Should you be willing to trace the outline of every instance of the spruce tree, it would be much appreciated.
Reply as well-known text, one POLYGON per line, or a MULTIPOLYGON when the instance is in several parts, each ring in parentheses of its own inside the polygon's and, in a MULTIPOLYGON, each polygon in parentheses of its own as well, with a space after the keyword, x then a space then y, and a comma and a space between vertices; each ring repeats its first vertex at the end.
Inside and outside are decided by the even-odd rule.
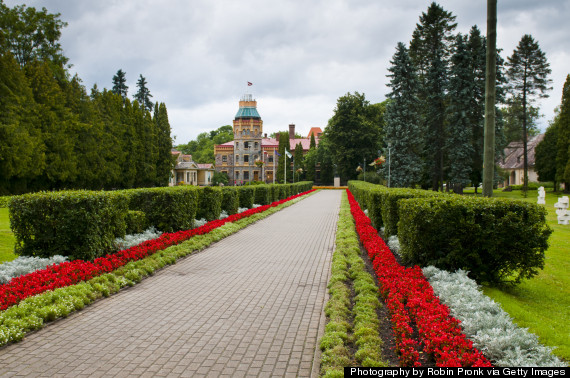
POLYGON ((525 192, 528 185, 527 121, 528 107, 536 97, 541 98, 548 97, 546 92, 551 89, 550 85, 551 81, 548 76, 551 72, 550 65, 547 61, 545 54, 541 51, 537 42, 535 42, 531 35, 526 34, 522 38, 512 56, 508 58, 507 64, 508 68, 507 74, 509 79, 509 89, 513 96, 520 96, 522 99, 523 112, 522 123, 524 181, 523 187, 525 192))
POLYGON ((419 97, 422 104, 421 114, 427 139, 426 158, 426 166, 432 185, 433 190, 443 189, 444 171, 444 162, 445 130, 444 126, 445 116, 446 79, 448 75, 448 67, 452 43, 454 39, 453 32, 457 25, 454 21, 456 17, 433 1, 426 12, 420 16, 420 23, 416 25, 410 44, 409 54, 417 70, 420 81, 419 97))
MULTIPOLYGON (((391 142, 390 157, 390 186, 397 187, 408 187, 420 181, 422 169, 423 134, 420 129, 419 108, 419 101, 417 94, 419 87, 419 82, 415 68, 408 54, 408 50, 403 43, 398 43, 389 71, 390 82, 388 86, 393 90, 386 96, 391 100, 387 103, 385 116, 386 122, 384 129, 385 134, 384 139, 391 142)), ((387 173, 387 161, 384 168, 385 174, 387 173)))
POLYGON ((141 74, 137 82, 137 86, 138 90, 134 97, 134 99, 138 101, 141 107, 146 111, 152 111, 153 107, 153 104, 150 98, 153 97, 150 93, 150 90, 146 87, 147 83, 145 78, 141 74))
POLYGON ((113 83, 112 92, 119 95, 123 98, 123 103, 127 99, 128 87, 126 84, 126 73, 120 69, 115 73, 117 74, 113 76, 113 83))
POLYGON ((557 190, 556 164, 557 152, 557 144, 559 139, 558 134, 560 114, 557 114, 554 120, 546 130, 543 140, 535 147, 535 170, 538 175, 538 180, 542 182, 550 181, 554 181, 554 190, 557 190))
POLYGON ((449 98, 447 110, 448 135, 446 149, 450 163, 448 175, 448 179, 456 193, 463 193, 463 187, 469 185, 472 165, 473 148, 472 141, 472 127, 469 116, 472 104, 471 100, 475 91, 475 75, 471 67, 471 60, 466 44, 466 38, 459 34, 456 38, 455 51, 451 61, 449 87, 449 98))
POLYGON ((294 166, 295 182, 299 181, 302 174, 298 174, 297 171, 299 168, 304 169, 304 165, 303 148, 301 143, 298 143, 295 147, 293 156, 294 166))
POLYGON ((311 134, 310 143, 310 147, 308 148, 316 148, 316 142, 314 133, 311 134))

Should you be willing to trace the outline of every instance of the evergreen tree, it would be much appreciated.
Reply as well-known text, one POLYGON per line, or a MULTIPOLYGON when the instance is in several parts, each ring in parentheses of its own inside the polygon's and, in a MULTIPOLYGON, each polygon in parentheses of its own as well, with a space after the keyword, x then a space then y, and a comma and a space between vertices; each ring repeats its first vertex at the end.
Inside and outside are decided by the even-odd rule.
POLYGON ((444 171, 444 151, 446 134, 444 126, 445 116, 446 79, 448 75, 448 67, 452 43, 454 39, 453 32, 457 25, 454 21, 456 17, 433 1, 426 12, 420 16, 420 21, 413 33, 409 54, 417 70, 420 81, 419 99, 422 104, 421 114, 427 139, 426 150, 426 166, 429 170, 428 175, 431 179, 433 190, 443 189, 444 171))
POLYGON ((450 163, 448 178, 452 184, 455 192, 462 193, 464 187, 470 183, 470 177, 472 165, 473 146, 472 145, 472 127, 470 123, 469 114, 473 93, 475 89, 475 80, 474 73, 471 68, 469 52, 466 45, 466 38, 459 34, 456 38, 455 51, 451 61, 452 63, 450 71, 449 90, 449 101, 447 109, 448 136, 446 149, 450 163))
POLYGON ((385 114, 386 122, 384 130, 385 134, 384 138, 391 143, 390 158, 390 186, 399 187, 408 187, 420 181, 422 166, 421 156, 423 148, 423 136, 420 128, 418 91, 419 87, 419 82, 416 71, 408 54, 408 50, 403 43, 398 43, 395 54, 392 59, 389 71, 390 82, 388 86, 393 90, 387 96, 390 100, 387 105, 385 114))
POLYGON ((316 142, 315 138, 314 133, 311 134, 310 143, 310 148, 316 148, 316 142))
POLYGON ((147 83, 145 78, 141 74, 137 82, 137 86, 138 90, 134 97, 145 111, 151 112, 153 108, 153 104, 150 98, 153 97, 150 93, 150 90, 146 87, 147 83))
POLYGON ((557 114, 554 121, 550 124, 545 133, 544 138, 535 148, 535 169, 538 175, 539 181, 553 181, 555 191, 557 190, 556 165, 558 135, 559 121, 559 114, 557 114))
POLYGON ((9 52, 0 55, 0 188, 0 195, 26 192, 29 181, 42 173, 45 167, 45 146, 42 139, 41 131, 37 126, 37 119, 35 115, 36 107, 28 81, 17 62, 9 52))
POLYGON ((528 185, 527 122, 528 107, 536 97, 542 98, 547 97, 546 91, 553 88, 549 87, 551 80, 547 78, 551 72, 545 54, 541 51, 537 42, 529 35, 524 35, 507 63, 508 69, 507 73, 509 80, 509 88, 513 96, 520 96, 522 100, 523 113, 522 122, 524 181, 523 187, 525 191, 528 185))
POLYGON ((156 186, 167 186, 173 169, 175 164, 175 160, 172 155, 172 144, 171 131, 166 108, 165 103, 155 104, 154 117, 154 121, 156 125, 157 137, 157 157, 158 157, 156 165, 156 186))
POLYGON ((127 99, 128 87, 126 84, 126 73, 120 69, 115 73, 117 74, 113 76, 113 83, 112 92, 119 95, 123 98, 123 103, 127 99))
POLYGON ((561 183, 564 183, 566 192, 570 190, 570 76, 568 74, 563 88, 562 101, 560 106, 560 110, 556 120, 558 132, 556 163, 556 180, 561 183))
MULTIPOLYGON (((289 132, 280 132, 279 137, 278 154, 279 154, 278 158, 278 162, 276 176, 276 182, 284 183, 284 178, 285 174, 284 170, 285 168, 285 164, 290 164, 290 159, 286 157, 285 150, 291 151, 289 139, 289 132)), ((292 177, 288 174, 288 181, 292 181, 292 177)))
POLYGON ((317 163, 317 148, 315 147, 311 147, 308 152, 305 156, 304 161, 305 179, 309 181, 315 181, 316 178, 315 175, 317 163))
POLYGON ((301 143, 298 143, 295 147, 293 156, 294 166, 295 182, 296 182, 300 181, 300 177, 303 175, 296 172, 299 168, 304 169, 303 147, 301 143))

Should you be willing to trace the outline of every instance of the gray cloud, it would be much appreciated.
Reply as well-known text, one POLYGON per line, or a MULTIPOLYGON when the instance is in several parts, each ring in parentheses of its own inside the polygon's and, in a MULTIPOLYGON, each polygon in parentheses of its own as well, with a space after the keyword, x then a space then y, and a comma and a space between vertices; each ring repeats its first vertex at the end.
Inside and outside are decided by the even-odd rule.
MULTIPOLYGON (((70 61, 88 89, 95 83, 100 87, 110 88, 112 77, 119 68, 127 72, 130 95, 134 94, 139 73, 146 77, 154 100, 165 102, 168 108, 171 125, 179 143, 184 143, 201 133, 232 122, 239 98, 246 90, 253 90, 267 133, 284 129, 292 121, 303 134, 314 126, 324 127, 331 116, 338 98, 348 92, 360 91, 373 103, 385 100, 388 66, 398 41, 408 42, 422 12, 426 11, 431 1, 406 0, 397 2, 368 0, 271 1, 251 0, 247 2, 198 0, 134 1, 99 0, 90 2, 59 0, 31 0, 24 3, 37 7, 45 6, 50 12, 58 12, 69 25, 63 32, 62 44, 70 61), (254 82, 254 86, 247 88, 246 81, 254 82)), ((570 47, 569 6, 568 1, 543 1, 511 0, 499 2, 498 47, 503 48, 503 58, 510 56, 523 34, 531 34, 547 54, 553 71, 554 88, 550 98, 540 102, 544 114, 543 127, 553 116, 553 108, 559 104, 562 86, 566 77, 570 47)), ((457 16, 458 30, 465 33, 476 23, 484 34, 486 27, 486 2, 447 0, 438 3, 457 16)), ((6 0, 8 7, 25 1, 6 0)))

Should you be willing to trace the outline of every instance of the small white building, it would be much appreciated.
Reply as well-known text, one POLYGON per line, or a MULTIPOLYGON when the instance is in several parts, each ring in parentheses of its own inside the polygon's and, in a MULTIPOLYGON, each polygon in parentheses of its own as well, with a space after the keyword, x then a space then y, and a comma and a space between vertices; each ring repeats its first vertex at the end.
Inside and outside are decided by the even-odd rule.
POLYGON ((172 153, 176 158, 176 164, 171 174, 171 177, 169 182, 169 186, 182 185, 211 186, 213 179, 213 174, 215 170, 213 164, 201 164, 197 163, 192 160, 192 155, 186 155, 178 151, 173 150, 172 153))

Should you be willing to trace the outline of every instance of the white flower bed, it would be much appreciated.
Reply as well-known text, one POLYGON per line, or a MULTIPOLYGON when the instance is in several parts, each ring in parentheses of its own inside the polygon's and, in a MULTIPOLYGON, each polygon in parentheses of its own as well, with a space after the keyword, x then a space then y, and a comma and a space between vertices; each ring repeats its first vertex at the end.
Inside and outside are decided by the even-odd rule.
POLYGON ((462 322, 462 327, 467 337, 473 341, 474 346, 480 350, 492 361, 495 366, 540 367, 562 367, 566 365, 551 353, 551 349, 540 344, 536 335, 530 333, 527 329, 519 328, 512 322, 512 318, 496 303, 480 291, 476 282, 468 277, 466 272, 461 270, 451 273, 431 266, 423 268, 423 272, 441 301, 449 307, 452 315, 462 322))
POLYGON ((43 269, 50 265, 60 263, 66 261, 67 257, 57 255, 50 258, 29 257, 25 256, 19 257, 12 261, 0 264, 0 284, 6 284, 12 279, 35 271, 41 269, 43 269))
POLYGON ((117 251, 129 248, 137 245, 148 240, 156 239, 163 233, 158 231, 153 227, 151 227, 142 233, 138 234, 127 235, 123 238, 116 238, 114 242, 115 247, 117 251))
POLYGON ((237 213, 241 213, 248 210, 250 209, 246 208, 239 207, 237 213))

